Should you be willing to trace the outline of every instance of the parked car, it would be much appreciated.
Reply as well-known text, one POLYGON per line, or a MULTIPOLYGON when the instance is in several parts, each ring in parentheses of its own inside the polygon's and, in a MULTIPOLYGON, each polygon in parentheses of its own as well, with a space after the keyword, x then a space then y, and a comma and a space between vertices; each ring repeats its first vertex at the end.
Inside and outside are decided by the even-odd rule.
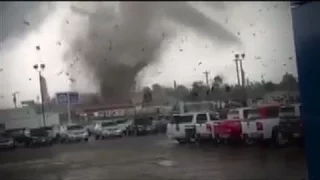
POLYGON ((57 142, 60 141, 60 127, 58 126, 44 126, 46 127, 42 127, 48 132, 48 135, 51 139, 52 137, 53 142, 57 142))
POLYGON ((279 107, 281 107, 277 104, 267 104, 265 105, 261 105, 255 108, 254 110, 250 111, 247 120, 246 120, 241 123, 242 129, 242 133, 244 141, 247 142, 251 143, 252 142, 256 142, 264 144, 268 143, 272 140, 273 136, 273 128, 279 124, 279 107))
POLYGON ((135 117, 131 130, 133 132, 131 133, 137 136, 150 134, 153 130, 152 121, 154 120, 147 116, 138 116, 140 117, 135 117))
POLYGON ((11 149, 15 148, 15 142, 13 138, 9 133, 4 132, 0 134, 0 149, 11 149))
POLYGON ((95 136, 96 140, 101 139, 103 139, 109 137, 123 137, 125 134, 125 130, 123 126, 119 126, 119 125, 116 120, 112 120, 110 121, 103 122, 101 123, 97 123, 95 127, 95 136))
POLYGON ((234 143, 238 143, 242 141, 242 127, 241 122, 248 118, 248 113, 254 108, 249 107, 246 107, 242 108, 237 108, 228 110, 227 119, 218 121, 217 123, 214 123, 213 127, 213 131, 214 135, 213 136, 219 143, 224 141, 225 142, 234 143))
POLYGON ((29 129, 25 128, 19 128, 15 129, 9 129, 4 132, 11 136, 14 140, 16 144, 17 146, 17 144, 21 144, 25 145, 27 140, 28 140, 28 137, 30 133, 29 129))
POLYGON ((213 118, 213 120, 216 120, 216 113, 212 112, 194 112, 190 113, 186 113, 173 115, 172 121, 167 125, 167 136, 171 139, 177 140, 180 144, 181 143, 189 142, 193 140, 198 140, 199 142, 203 140, 207 140, 211 139, 212 135, 211 134, 211 127, 209 122, 211 122, 211 118, 213 118))
POLYGON ((27 135, 27 140, 25 142, 25 147, 31 147, 36 145, 51 146, 53 143, 53 138, 51 137, 46 129, 47 128, 42 127, 40 128, 38 128, 30 129, 30 133, 27 135))
POLYGON ((304 140, 303 123, 302 123, 300 114, 301 104, 291 104, 293 105, 282 106, 280 107, 279 114, 280 120, 279 124, 274 127, 273 130, 273 136, 274 142, 277 147, 284 147, 293 142, 297 142, 300 146, 304 144, 304 140))
POLYGON ((89 136, 87 130, 84 126, 76 124, 69 124, 65 126, 61 126, 60 133, 60 137, 62 144, 63 142, 76 141, 83 141, 87 142, 89 138, 89 136))

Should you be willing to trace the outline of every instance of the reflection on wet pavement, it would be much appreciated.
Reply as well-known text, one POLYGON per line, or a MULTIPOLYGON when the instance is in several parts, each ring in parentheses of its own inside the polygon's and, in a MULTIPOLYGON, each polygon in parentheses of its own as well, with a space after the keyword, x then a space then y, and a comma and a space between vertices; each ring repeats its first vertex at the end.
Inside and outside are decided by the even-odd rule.
POLYGON ((100 141, 91 140, 88 145, 84 143, 78 144, 69 144, 57 145, 50 148, 24 149, 17 149, 12 152, 1 152, 0 161, 0 172, 3 178, 10 179, 16 179, 20 178, 65 180, 78 179, 133 179, 135 178, 156 179, 214 179, 288 179, 296 180, 306 177, 306 167, 302 150, 294 147, 285 149, 267 148, 247 148, 215 147, 211 146, 201 147, 194 145, 179 145, 167 140, 165 136, 159 135, 158 136, 138 137, 100 141))

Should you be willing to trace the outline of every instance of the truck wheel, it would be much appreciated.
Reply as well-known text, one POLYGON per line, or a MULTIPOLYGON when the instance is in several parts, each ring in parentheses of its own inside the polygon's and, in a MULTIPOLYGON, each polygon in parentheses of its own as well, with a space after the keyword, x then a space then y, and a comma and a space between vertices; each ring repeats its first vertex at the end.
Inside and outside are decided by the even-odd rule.
POLYGON ((99 135, 96 135, 95 138, 97 140, 99 140, 100 136, 99 138, 99 135))
POLYGON ((177 140, 179 144, 184 144, 188 141, 181 139, 175 139, 177 140))
POLYGON ((273 134, 273 143, 274 143, 276 147, 284 147, 288 146, 289 142, 288 136, 287 138, 282 132, 281 132, 277 130, 275 130, 273 134))
POLYGON ((26 148, 30 148, 32 146, 32 142, 30 141, 26 141, 24 145, 26 148))
POLYGON ((85 138, 84 141, 87 142, 88 142, 88 138, 85 138))

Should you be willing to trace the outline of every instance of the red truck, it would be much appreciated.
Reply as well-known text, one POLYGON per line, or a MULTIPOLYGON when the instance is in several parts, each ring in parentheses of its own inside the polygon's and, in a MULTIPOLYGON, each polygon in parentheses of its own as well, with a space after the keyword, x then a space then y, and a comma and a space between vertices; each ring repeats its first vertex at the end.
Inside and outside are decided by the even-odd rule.
POLYGON ((222 120, 218 122, 214 122, 213 121, 211 130, 213 139, 217 140, 218 142, 225 141, 232 143, 236 143, 241 141, 242 139, 242 133, 241 122, 247 118, 249 112, 253 110, 253 108, 245 107, 246 108, 242 108, 230 109, 227 115, 227 119, 226 120, 222 120))

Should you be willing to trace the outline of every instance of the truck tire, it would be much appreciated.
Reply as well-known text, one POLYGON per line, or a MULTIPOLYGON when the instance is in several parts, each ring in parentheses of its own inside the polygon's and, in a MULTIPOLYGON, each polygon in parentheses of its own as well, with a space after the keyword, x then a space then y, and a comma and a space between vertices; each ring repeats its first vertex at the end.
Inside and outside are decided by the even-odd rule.
POLYGON ((99 140, 100 138, 99 134, 98 136, 97 134, 95 137, 96 140, 99 140))
POLYGON ((279 130, 275 129, 274 128, 272 135, 272 140, 274 145, 279 148, 287 147, 289 143, 289 141, 288 137, 284 136, 283 133, 282 134, 279 130))
POLYGON ((175 139, 177 140, 179 144, 184 144, 188 141, 181 139, 175 139))

